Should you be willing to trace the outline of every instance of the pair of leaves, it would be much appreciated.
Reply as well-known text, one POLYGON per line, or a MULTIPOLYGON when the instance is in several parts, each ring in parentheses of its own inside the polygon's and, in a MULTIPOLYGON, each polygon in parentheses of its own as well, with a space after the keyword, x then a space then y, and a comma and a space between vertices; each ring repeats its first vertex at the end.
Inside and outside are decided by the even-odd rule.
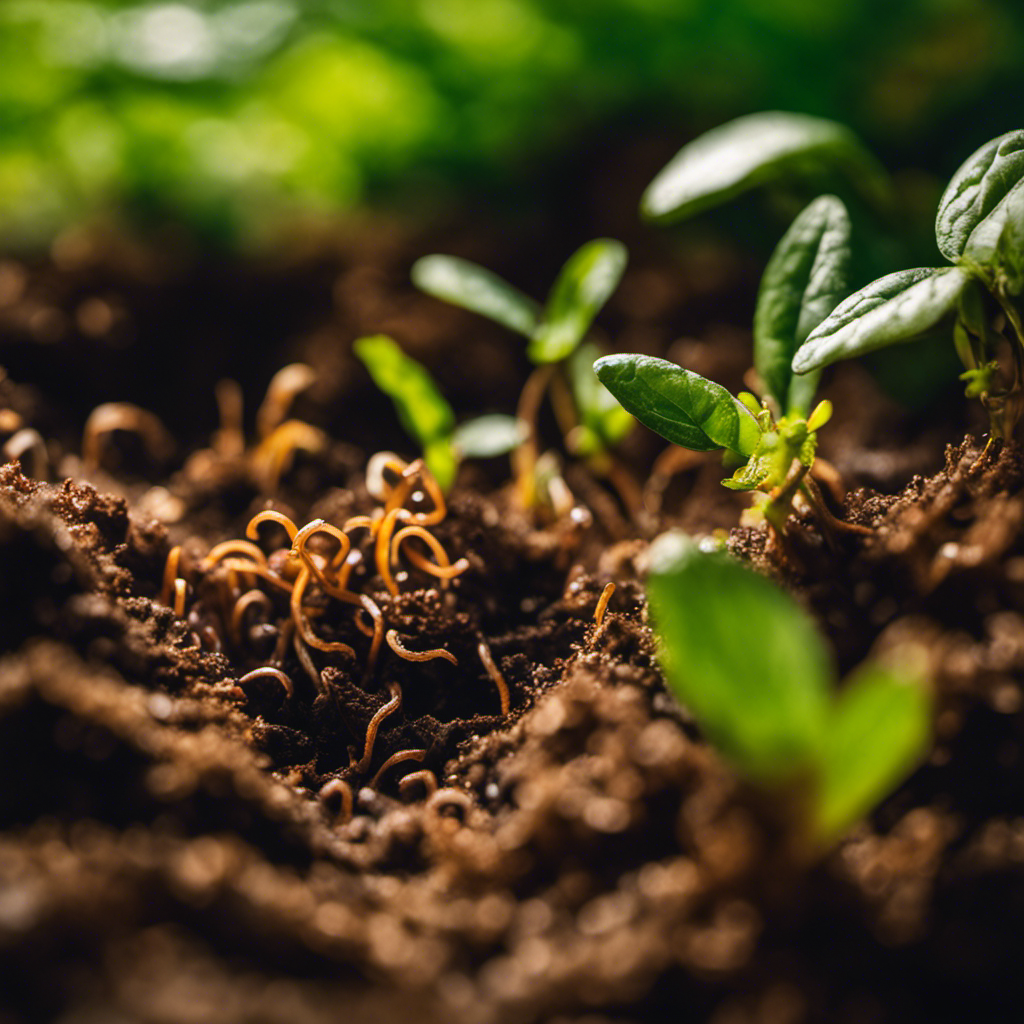
POLYGON ((528 356, 534 362, 540 364, 561 362, 574 351, 589 329, 595 317, 617 286, 626 266, 628 252, 620 242, 610 239, 595 239, 579 248, 563 266, 543 308, 495 274, 467 260, 441 255, 424 256, 413 265, 412 280, 422 291, 493 320, 529 339, 528 356))
POLYGON ((754 318, 754 364, 765 390, 765 396, 773 399, 779 414, 790 413, 805 417, 810 410, 819 374, 795 378, 792 367, 793 357, 813 329, 817 327, 848 293, 851 257, 851 224, 845 205, 836 196, 824 195, 817 198, 798 215, 774 251, 762 278, 754 318))
POLYGON ((724 447, 744 458, 749 458, 756 449, 762 433, 760 425, 750 410, 720 385, 666 360, 636 354, 618 354, 600 358, 594 365, 598 379, 626 410, 647 426, 671 442, 694 451, 710 451, 724 447))
POLYGON ((444 492, 453 484, 460 459, 466 457, 490 457, 506 453, 522 441, 522 428, 515 418, 498 414, 480 417, 456 427, 453 411, 428 372, 419 362, 406 355, 392 339, 382 334, 357 340, 353 346, 355 353, 367 368, 376 385, 391 398, 402 426, 422 447, 426 464, 444 492))
POLYGON ((1024 285, 1024 131, 1017 130, 989 141, 964 162, 954 175, 940 200, 936 221, 936 238, 940 251, 956 266, 943 268, 922 268, 898 272, 876 280, 845 300, 810 335, 793 360, 793 370, 799 374, 817 370, 833 362, 920 337, 956 313, 968 298, 968 284, 979 279, 990 289, 1018 295, 1024 285))
POLYGON ((684 534, 672 533, 661 536, 651 547, 648 597, 660 644, 660 655, 667 681, 681 702, 691 709, 707 736, 737 768, 756 782, 767 785, 811 782, 811 828, 818 839, 830 842, 876 804, 922 756, 929 736, 930 702, 917 672, 897 673, 876 664, 864 665, 848 680, 838 698, 832 695, 834 672, 820 636, 797 604, 772 584, 722 553, 707 554, 684 534))
POLYGON ((809 179, 817 186, 824 182, 843 183, 873 206, 883 210, 891 207, 891 186, 884 170, 850 130, 832 121, 801 114, 772 111, 743 116, 703 134, 683 148, 649 185, 641 201, 641 212, 648 218, 665 221, 685 218, 722 203, 754 187, 782 180, 809 179))

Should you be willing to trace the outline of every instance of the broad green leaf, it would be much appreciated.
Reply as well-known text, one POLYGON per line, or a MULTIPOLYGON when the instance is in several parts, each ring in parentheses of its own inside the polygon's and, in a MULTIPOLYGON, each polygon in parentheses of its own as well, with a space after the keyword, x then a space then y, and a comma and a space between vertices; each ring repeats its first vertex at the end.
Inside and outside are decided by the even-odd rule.
POLYGON ((885 208, 890 202, 890 185, 885 171, 851 131, 835 122, 801 114, 773 111, 744 116, 705 133, 684 147, 652 181, 641 200, 641 212, 645 217, 668 220, 684 218, 726 201, 747 190, 780 178, 811 178, 819 182, 823 175, 843 178, 873 204, 885 208))
MULTIPOLYGON (((391 398, 403 428, 426 450, 436 442, 443 442, 450 450, 452 433, 454 426, 454 414, 429 374, 422 365, 405 354, 391 338, 381 335, 358 339, 353 346, 355 353, 366 366, 376 385, 391 398)), ((447 474, 449 486, 454 478, 454 469, 443 466, 444 458, 436 453, 432 456, 440 469, 430 466, 442 487, 441 476, 447 474)))
POLYGON ((850 263, 850 220, 845 206, 837 197, 825 195, 816 199, 799 214, 774 251, 762 278, 753 322, 755 367, 768 393, 775 401, 781 414, 794 413, 805 415, 809 411, 818 379, 818 373, 795 379, 791 366, 794 354, 810 333, 837 305, 847 294, 850 263))
POLYGON ((968 158, 954 174, 940 200, 936 220, 936 238, 939 249, 945 257, 954 263, 963 255, 970 237, 1016 185, 1024 178, 1024 130, 1014 130, 987 142, 968 158))
POLYGON ((922 680, 914 672, 898 675, 882 666, 871 664, 857 670, 835 702, 821 755, 819 782, 814 811, 815 828, 820 838, 827 841, 837 838, 888 794, 924 755, 930 736, 930 698, 922 680))
POLYGON ((823 643, 800 606, 770 582, 722 553, 705 554, 683 533, 667 533, 656 540, 650 550, 650 572, 647 587, 651 613, 660 642, 660 657, 670 688, 695 717, 710 740, 744 772, 759 782, 783 781, 813 767, 828 718, 830 665, 823 643))
POLYGON ((594 363, 600 356, 600 349, 593 342, 584 342, 578 346, 569 358, 566 367, 576 406, 583 425, 595 433, 605 446, 613 445, 624 438, 633 427, 634 419, 599 380, 594 369, 594 363))
POLYGON ((991 283, 995 283, 1009 295, 1019 294, 1024 283, 1024 181, 1020 181, 977 226, 968 238, 962 257, 963 263, 974 268, 991 283))
POLYGON ((892 344, 911 341, 933 328, 956 307, 960 294, 971 277, 964 270, 954 267, 906 270, 890 274, 869 284, 842 302, 811 334, 797 351, 792 364, 794 372, 801 374, 823 367, 841 359, 854 357, 892 344))
POLYGON ((623 406, 645 425, 671 442, 696 451, 709 451, 724 447, 743 456, 751 456, 762 433, 757 421, 747 408, 723 387, 671 362, 648 356, 619 354, 600 358, 594 367, 599 379, 623 406))
POLYGON ((611 239, 597 239, 585 244, 572 255, 562 268, 549 296, 540 324, 535 329, 528 348, 528 356, 535 363, 559 362, 569 356, 586 334, 598 312, 615 290, 625 269, 628 254, 622 243, 611 239))
POLYGON ((430 255, 417 260, 411 271, 412 282, 421 290, 443 300, 484 316, 518 333, 530 337, 537 326, 540 313, 539 305, 489 270, 464 259, 443 255, 430 255))
POLYGON ((457 451, 462 457, 473 458, 490 458, 509 453, 525 440, 527 431, 523 423, 515 417, 502 414, 489 414, 469 420, 459 425, 454 431, 453 442, 457 451))

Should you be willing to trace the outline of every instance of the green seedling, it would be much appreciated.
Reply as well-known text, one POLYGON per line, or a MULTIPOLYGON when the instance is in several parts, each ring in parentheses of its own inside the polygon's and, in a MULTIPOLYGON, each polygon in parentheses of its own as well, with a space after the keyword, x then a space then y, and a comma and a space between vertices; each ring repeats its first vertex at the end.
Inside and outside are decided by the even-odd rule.
POLYGON ((731 489, 764 492, 759 511, 776 530, 781 530, 799 492, 828 524, 834 524, 812 479, 807 476, 815 460, 817 432, 831 417, 831 404, 825 400, 811 410, 817 379, 794 377, 791 360, 810 332, 846 294, 850 260, 850 223, 844 204, 834 196, 820 196, 797 217, 771 257, 761 283, 754 320, 754 363, 761 384, 762 402, 745 392, 734 398, 723 386, 663 359, 622 353, 598 359, 595 368, 598 378, 627 411, 670 442, 695 451, 726 450, 726 461, 739 468, 722 484, 731 489))
POLYGON ((953 266, 899 271, 874 281, 847 298, 812 331, 793 358, 792 369, 799 374, 815 372, 834 362, 936 333, 950 334, 963 365, 967 396, 979 398, 988 409, 992 438, 1010 436, 1021 415, 1024 378, 1024 342, 1020 298, 1024 283, 1024 130, 1015 130, 984 144, 955 172, 939 203, 935 231, 939 251, 953 266), (1007 370, 998 360, 1008 328, 1011 369, 1007 370))
POLYGON ((706 736, 736 768, 755 785, 790 798, 799 829, 819 848, 835 841, 892 790, 924 756, 930 738, 931 702, 918 657, 904 657, 899 667, 870 661, 853 672, 836 692, 834 670, 825 645, 806 614, 787 594, 722 552, 707 553, 683 533, 667 533, 652 544, 649 557, 648 597, 666 681, 676 696, 694 715, 706 736))
POLYGON ((584 341, 595 317, 618 285, 627 263, 626 249, 614 239, 597 239, 584 244, 564 264, 543 307, 491 272, 471 262, 447 255, 431 255, 418 260, 412 269, 412 280, 422 291, 486 317, 527 338, 527 356, 538 367, 523 389, 518 415, 527 430, 527 439, 519 450, 516 470, 522 502, 529 507, 537 501, 536 468, 538 456, 536 418, 545 390, 549 392, 570 453, 586 459, 594 470, 622 483, 609 451, 631 428, 633 422, 595 377, 592 364, 600 353, 592 342, 584 341))
POLYGON ((485 415, 456 426, 454 413, 427 370, 421 364, 404 353, 391 338, 380 335, 358 339, 352 348, 367 368, 376 385, 392 399, 402 426, 421 447, 426 464, 444 492, 449 490, 454 482, 460 460, 467 457, 484 458, 505 454, 514 449, 522 440, 522 430, 515 418, 496 414, 485 415))
POLYGON ((755 187, 780 183, 809 185, 812 195, 827 188, 854 197, 879 213, 887 213, 893 206, 892 186, 885 170, 849 129, 835 122, 802 114, 772 111, 746 115, 715 128, 687 144, 653 180, 642 197, 641 212, 648 220, 667 221, 683 219, 725 202, 755 187))

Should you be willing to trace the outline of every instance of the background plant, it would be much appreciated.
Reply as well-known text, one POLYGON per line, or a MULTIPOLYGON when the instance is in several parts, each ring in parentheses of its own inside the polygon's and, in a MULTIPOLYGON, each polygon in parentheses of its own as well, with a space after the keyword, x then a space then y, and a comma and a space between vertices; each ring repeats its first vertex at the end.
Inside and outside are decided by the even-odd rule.
POLYGON ((708 738, 750 782, 789 799, 800 830, 818 847, 833 842, 891 791, 925 755, 930 735, 930 697, 917 659, 905 656, 899 668, 868 661, 846 678, 837 693, 834 669, 822 639, 799 606, 775 586, 723 553, 707 553, 683 533, 663 534, 650 548, 647 593, 667 683, 680 701, 692 712, 708 738))

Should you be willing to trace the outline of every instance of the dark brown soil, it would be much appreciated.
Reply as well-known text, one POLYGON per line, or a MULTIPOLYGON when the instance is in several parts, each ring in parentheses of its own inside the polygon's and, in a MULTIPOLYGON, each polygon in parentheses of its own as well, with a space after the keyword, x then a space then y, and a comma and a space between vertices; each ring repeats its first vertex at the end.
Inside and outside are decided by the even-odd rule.
MULTIPOLYGON (((1019 1019, 1024 891, 1024 455, 1015 444, 984 451, 971 437, 942 450, 964 422, 905 415, 856 367, 828 384, 839 413, 826 454, 854 489, 841 513, 874 533, 827 542, 808 517, 769 558, 762 531, 733 528, 729 547, 778 579, 815 613, 844 671, 886 646, 915 637, 930 651, 936 699, 935 746, 927 762, 829 855, 811 863, 795 851, 775 808, 735 779, 663 686, 646 617, 640 568, 647 539, 668 524, 701 531, 735 525, 741 504, 717 484, 723 471, 710 459, 666 486, 659 515, 639 515, 578 466, 566 472, 584 521, 545 524, 516 511, 499 464, 465 467, 437 539, 470 568, 446 587, 411 567, 394 598, 369 567, 354 576, 410 651, 444 648, 458 660, 406 661, 385 645, 373 671, 350 607, 322 599, 317 634, 353 646, 357 657, 312 651, 322 693, 292 652, 281 663, 295 694, 271 679, 239 681, 268 657, 289 614, 286 594, 235 636, 218 603, 224 587, 202 558, 270 502, 301 524, 319 516, 336 523, 373 509, 361 473, 367 453, 406 446, 389 410, 355 369, 347 344, 358 331, 390 330, 437 371, 461 410, 512 409, 523 366, 514 342, 410 294, 401 282, 413 244, 389 235, 281 265, 220 274, 256 303, 245 323, 275 344, 248 360, 209 340, 230 320, 231 303, 171 316, 198 277, 106 245, 101 255, 0 272, 0 353, 12 376, 0 382, 0 405, 46 438, 52 483, 25 476, 15 462, 0 469, 0 910, 0 1021, 288 1022, 367 1021, 623 1021, 791 1024, 1019 1019), (316 367, 320 381, 295 410, 343 440, 297 462, 272 495, 262 493, 247 461, 210 450, 214 381, 231 371, 254 405, 271 372, 299 355, 316 367), (128 436, 115 438, 97 471, 82 470, 75 435, 92 405, 122 398, 158 410, 172 427, 180 449, 161 466, 128 436), (183 369, 132 383, 150 327, 164 340, 182 330, 177 359, 198 371, 186 390, 183 369), (182 619, 159 599, 166 557, 180 543, 188 596, 182 619), (390 698, 389 683, 402 687, 402 709, 383 718, 369 759, 361 763, 368 724, 390 698), (511 692, 508 716, 477 651, 485 641, 511 692), (593 612, 606 583, 618 584, 601 626, 593 612), (399 788, 402 777, 426 769, 441 787, 431 796, 427 779, 399 788), (275 298, 300 312, 263 322, 275 298), (422 757, 380 770, 392 754, 411 749, 422 757), (340 782, 355 794, 349 817, 340 782)), ((662 353, 737 386, 750 352, 743 324, 749 293, 734 265, 685 290, 656 257, 633 268, 609 317, 622 346, 662 353)), ((638 433, 627 456, 646 470, 659 446, 638 433)))

